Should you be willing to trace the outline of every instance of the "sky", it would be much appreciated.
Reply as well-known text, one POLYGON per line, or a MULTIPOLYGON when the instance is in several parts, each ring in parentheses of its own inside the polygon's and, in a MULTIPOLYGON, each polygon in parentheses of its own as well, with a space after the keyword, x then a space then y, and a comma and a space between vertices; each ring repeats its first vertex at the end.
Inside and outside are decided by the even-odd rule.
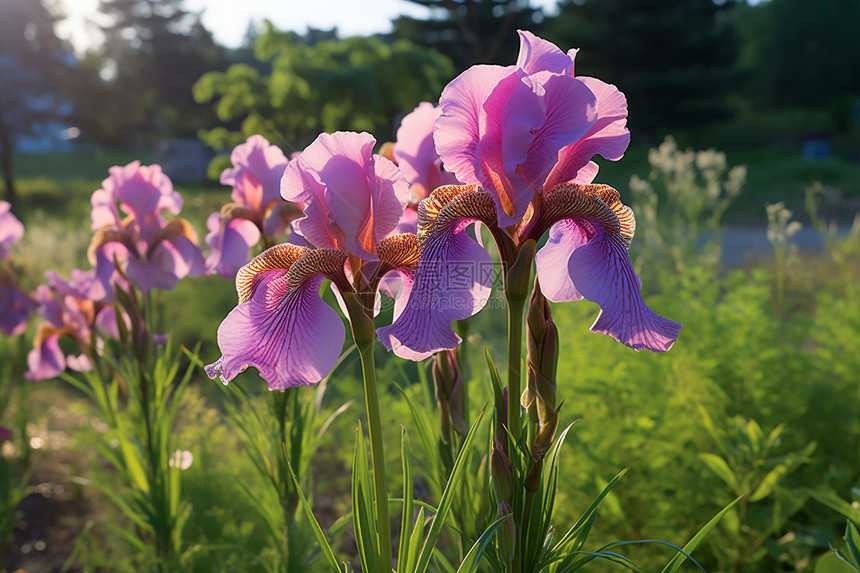
MULTIPOLYGON (((270 19, 277 28, 302 33, 309 27, 320 29, 329 29, 336 26, 341 36, 364 35, 391 31, 391 19, 402 13, 417 17, 427 17, 428 10, 405 0, 186 0, 185 7, 190 11, 203 11, 202 21, 220 44, 232 48, 240 46, 250 21, 260 22, 264 19, 270 19)), ((99 22, 98 0, 62 0, 67 18, 58 25, 58 35, 70 40, 77 51, 81 52, 94 43, 98 43, 99 34, 96 26, 90 22, 99 22)), ((532 0, 532 5, 544 7, 546 13, 555 7, 556 0, 532 0)))

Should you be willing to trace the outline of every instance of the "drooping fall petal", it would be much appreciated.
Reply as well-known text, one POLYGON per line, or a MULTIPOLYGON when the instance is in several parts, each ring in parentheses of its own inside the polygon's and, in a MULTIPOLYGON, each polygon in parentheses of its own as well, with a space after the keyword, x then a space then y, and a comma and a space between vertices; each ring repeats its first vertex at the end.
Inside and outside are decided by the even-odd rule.
POLYGON ((537 274, 544 294, 552 302, 565 302, 585 298, 600 305, 601 311, 591 331, 603 333, 636 350, 666 351, 674 344, 682 325, 658 316, 643 302, 640 292, 641 284, 626 253, 635 227, 631 210, 621 203, 615 190, 607 186, 566 184, 558 187, 545 195, 544 211, 536 226, 553 222, 549 241, 536 255, 537 274))
POLYGON ((488 301, 495 271, 492 260, 486 250, 468 234, 467 230, 477 221, 495 224, 496 216, 493 200, 490 194, 471 186, 451 186, 438 188, 420 207, 419 237, 421 258, 405 303, 392 324, 378 329, 379 339, 385 347, 402 357, 418 361, 442 349, 455 347, 462 341, 450 326, 453 321, 469 317, 478 312, 488 301))
POLYGON ((66 361, 65 356, 59 346, 59 342, 60 334, 56 333, 42 338, 39 342, 27 355, 28 371, 24 375, 27 380, 36 381, 48 379, 56 377, 64 371, 66 367, 66 361))
POLYGON ((240 303, 219 326, 218 341, 223 357, 205 368, 210 378, 220 377, 225 384, 249 366, 257 368, 272 390, 317 383, 330 372, 339 356, 345 335, 345 329, 339 315, 320 298, 319 291, 322 280, 327 277, 344 289, 343 266, 347 255, 336 251, 315 251, 292 245, 282 244, 265 251, 241 269, 237 275, 237 287, 240 303))
POLYGON ((0 330, 4 335, 11 336, 22 334, 26 328, 28 318, 35 305, 24 292, 19 289, 18 286, 11 281, 5 281, 0 275, 0 330))
POLYGON ((317 277, 309 280, 294 292, 288 292, 288 272, 282 271, 269 273, 260 283, 255 296, 234 308, 218 329, 218 342, 223 355, 219 361, 207 367, 207 372, 211 378, 218 376, 226 383, 249 366, 257 368, 272 390, 317 383, 330 372, 340 354, 346 331, 339 315, 319 298, 318 290, 323 278, 317 277))
POLYGON ((211 274, 219 274, 225 277, 234 278, 239 269, 248 262, 250 248, 260 239, 260 231, 252 221, 240 218, 226 219, 216 212, 211 214, 207 219, 207 227, 209 231, 205 240, 212 250, 206 260, 207 272, 211 274))

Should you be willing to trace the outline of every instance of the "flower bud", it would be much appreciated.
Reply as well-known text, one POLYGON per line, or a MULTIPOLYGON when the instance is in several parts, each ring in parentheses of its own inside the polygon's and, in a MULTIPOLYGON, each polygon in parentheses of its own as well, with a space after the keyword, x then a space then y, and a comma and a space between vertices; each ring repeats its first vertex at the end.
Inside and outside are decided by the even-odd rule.
POLYGON ((513 490, 513 476, 512 465, 508 456, 503 450, 502 444, 507 442, 506 438, 500 439, 497 435, 493 440, 493 448, 491 458, 493 485, 495 495, 497 502, 508 502, 512 500, 513 490))
POLYGON ((465 391, 463 378, 456 349, 446 349, 435 354, 432 371, 437 402, 439 406, 442 420, 442 435, 445 442, 450 442, 451 434, 451 427, 460 434, 465 436, 468 432, 468 425, 465 418, 465 391))
POLYGON ((499 503, 497 515, 499 518, 507 516, 498 530, 497 535, 499 554, 504 563, 510 565, 514 559, 516 548, 517 534, 516 525, 514 522, 512 510, 508 503, 499 503))

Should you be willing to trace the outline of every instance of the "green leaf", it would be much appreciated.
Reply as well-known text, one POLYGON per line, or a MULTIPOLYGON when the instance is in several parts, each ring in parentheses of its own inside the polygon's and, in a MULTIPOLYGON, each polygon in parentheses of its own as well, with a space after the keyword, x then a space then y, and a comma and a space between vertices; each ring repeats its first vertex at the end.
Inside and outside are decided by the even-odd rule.
POLYGON ((815 564, 814 573, 848 573, 860 571, 859 569, 844 561, 842 556, 838 555, 835 551, 831 551, 820 556, 815 564))
POLYGON ((367 453, 360 422, 356 432, 356 437, 352 476, 352 492, 353 526, 363 571, 382 571, 377 544, 377 536, 378 526, 375 521, 372 494, 373 481, 369 471, 367 453))
POLYGON ((683 553, 676 554, 663 569, 661 573, 672 573, 676 572, 683 562, 687 559, 687 555, 692 553, 706 536, 735 505, 740 501, 741 497, 738 497, 730 503, 717 514, 694 535, 682 549, 683 553))
POLYGON ((408 561, 408 551, 409 545, 408 540, 413 508, 413 481, 411 460, 412 456, 410 442, 406 428, 402 426, 401 437, 401 451, 403 482, 403 500, 401 522, 401 529, 398 556, 398 572, 402 572, 401 567, 405 565, 408 561))
POLYGON ((480 561, 481 556, 492 537, 502 524, 509 516, 506 514, 490 524, 487 528, 473 545, 466 555, 463 561, 458 568, 456 573, 474 573, 480 561))
POLYGON ((307 519, 311 526, 316 537, 318 543, 326 559, 332 570, 339 573, 341 571, 332 549, 326 538, 324 533, 315 516, 295 474, 292 467, 288 464, 289 471, 298 494, 307 519))
POLYGON ((436 451, 435 445, 437 442, 431 436, 431 432, 427 424, 427 416, 422 414, 418 409, 405 390, 395 382, 394 384, 398 389, 406 401, 409 408, 418 431, 422 446, 425 452, 424 458, 429 467, 430 472, 433 480, 436 481, 436 476, 440 476, 443 474, 436 451))
POLYGON ((857 509, 848 502, 839 497, 834 490, 827 488, 806 489, 805 491, 815 500, 836 511, 855 523, 860 524, 860 509, 857 509))
POLYGON ((845 556, 848 561, 856 568, 860 568, 860 534, 854 525, 854 524, 849 521, 846 526, 846 531, 844 537, 848 550, 848 555, 845 556))
POLYGON ((485 405, 470 430, 464 441, 460 452, 457 458, 439 504, 438 510, 431 521, 430 530, 421 550, 415 572, 424 573, 427 569, 431 557, 441 534, 442 528, 453 501, 456 488, 466 469, 466 461, 473 442, 486 412, 486 405, 485 405))
POLYGON ((552 549, 549 556, 550 560, 563 556, 565 553, 572 554, 578 551, 584 544, 596 518, 597 511, 605 498, 628 470, 627 467, 616 474, 592 502, 577 522, 572 526, 552 549), (571 545, 570 551, 566 546, 571 545))
POLYGON ((739 493, 739 485, 736 477, 726 461, 722 457, 709 453, 699 453, 698 456, 705 464, 709 469, 728 485, 732 492, 739 493))
POLYGON ((424 536, 425 521, 424 516, 424 507, 420 507, 416 522, 409 539, 408 559, 406 563, 405 569, 398 563, 398 573, 410 573, 415 571, 419 556, 421 546, 424 536))

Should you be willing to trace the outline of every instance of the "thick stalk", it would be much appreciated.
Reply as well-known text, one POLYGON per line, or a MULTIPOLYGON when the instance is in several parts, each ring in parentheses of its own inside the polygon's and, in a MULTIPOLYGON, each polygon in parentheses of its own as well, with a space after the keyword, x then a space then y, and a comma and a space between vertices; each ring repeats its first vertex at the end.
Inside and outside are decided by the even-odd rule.
MULTIPOLYGON (((519 440, 521 424, 520 409, 521 380, 522 376, 521 367, 522 358, 523 316, 525 301, 525 297, 507 295, 508 323, 508 371, 507 376, 508 398, 508 428, 511 435, 515 440, 519 440)), ((512 443, 511 456, 516 451, 517 445, 512 443)))
POLYGON ((374 495, 376 506, 379 536, 380 560, 386 570, 390 570, 391 558, 391 540, 387 492, 386 470, 378 395, 376 384, 375 364, 373 358, 373 352, 375 340, 366 345, 358 346, 361 357, 365 397, 371 448, 371 460, 374 479, 374 495))
MULTIPOLYGON (((529 297, 531 268, 534 260, 536 244, 534 240, 526 240, 519 248, 513 261, 506 270, 504 288, 508 312, 508 377, 507 381, 508 393, 508 424, 511 435, 515 441, 519 441, 521 424, 520 413, 520 397, 522 389, 521 381, 522 375, 521 368, 522 356, 521 352, 523 337, 524 306, 529 297)), ((518 446, 515 442, 512 446, 515 452, 518 446)))
POLYGON ((347 306, 353 337, 361 358, 366 408, 371 449, 371 463, 374 480, 374 496, 377 520, 380 561, 386 573, 391 570, 392 556, 385 459, 374 358, 374 350, 376 343, 375 331, 372 319, 367 313, 364 305, 353 293, 345 293, 343 297, 347 306))

